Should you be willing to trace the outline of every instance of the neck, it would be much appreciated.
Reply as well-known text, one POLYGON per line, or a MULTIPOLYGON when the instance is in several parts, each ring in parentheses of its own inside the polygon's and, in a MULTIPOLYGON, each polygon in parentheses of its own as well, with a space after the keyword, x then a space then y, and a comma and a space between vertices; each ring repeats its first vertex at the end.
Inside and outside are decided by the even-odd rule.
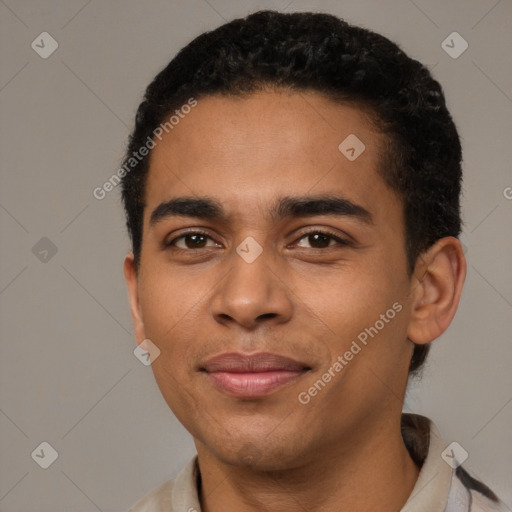
POLYGON ((374 509, 383 512, 395 512, 401 509, 410 495, 420 471, 411 458, 400 433, 400 418, 397 422, 379 426, 378 431, 367 435, 357 434, 341 440, 338 446, 319 451, 309 460, 294 467, 270 472, 251 467, 225 464, 209 452, 206 447, 196 440, 202 482, 201 505, 203 512, 248 512, 266 510, 278 512, 289 512, 302 509, 310 512, 341 511, 360 512, 374 509))

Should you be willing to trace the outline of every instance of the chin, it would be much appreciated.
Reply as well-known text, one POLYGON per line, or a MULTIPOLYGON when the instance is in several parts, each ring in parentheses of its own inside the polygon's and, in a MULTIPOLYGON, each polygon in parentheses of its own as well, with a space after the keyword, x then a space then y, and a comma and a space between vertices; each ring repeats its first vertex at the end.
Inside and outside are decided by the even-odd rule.
POLYGON ((248 469, 259 472, 269 472, 287 470, 301 466, 304 462, 304 458, 296 448, 291 446, 284 447, 282 444, 278 446, 270 446, 267 439, 261 442, 249 441, 242 443, 238 449, 232 444, 228 453, 216 450, 217 456, 227 464, 237 467, 248 469))

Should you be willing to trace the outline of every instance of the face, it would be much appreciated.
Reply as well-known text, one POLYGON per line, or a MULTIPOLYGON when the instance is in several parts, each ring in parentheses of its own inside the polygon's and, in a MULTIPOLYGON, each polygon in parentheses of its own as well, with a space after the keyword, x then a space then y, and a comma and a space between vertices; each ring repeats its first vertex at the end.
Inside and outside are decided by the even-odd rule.
POLYGON ((410 314, 411 281, 407 274, 402 203, 378 174, 380 136, 360 109, 335 103, 317 93, 262 92, 244 98, 204 97, 152 150, 146 190, 142 249, 138 274, 129 259, 125 262, 137 340, 149 339, 161 351, 151 367, 166 402, 195 439, 198 450, 233 464, 247 464, 269 469, 289 468, 347 448, 350 440, 377 434, 382 423, 400 416, 412 345, 406 338, 410 314))

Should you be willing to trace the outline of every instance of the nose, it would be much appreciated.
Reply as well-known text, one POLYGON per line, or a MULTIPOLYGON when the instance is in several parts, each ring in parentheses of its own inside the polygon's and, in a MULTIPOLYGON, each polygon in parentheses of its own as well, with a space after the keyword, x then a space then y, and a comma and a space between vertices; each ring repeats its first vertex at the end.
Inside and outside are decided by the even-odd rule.
POLYGON ((264 249, 261 255, 252 262, 245 261, 239 254, 233 251, 229 261, 230 269, 221 283, 216 289, 211 301, 211 312, 216 321, 224 325, 237 324, 247 330, 253 330, 263 324, 267 325, 285 323, 291 318, 293 310, 293 303, 290 296, 291 292, 283 280, 283 275, 272 264, 272 258, 264 249))

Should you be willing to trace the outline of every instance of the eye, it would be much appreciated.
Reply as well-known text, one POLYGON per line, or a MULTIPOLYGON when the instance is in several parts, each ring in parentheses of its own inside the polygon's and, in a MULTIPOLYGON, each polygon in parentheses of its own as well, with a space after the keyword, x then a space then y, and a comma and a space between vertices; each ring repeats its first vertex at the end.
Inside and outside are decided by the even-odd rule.
POLYGON ((183 250, 187 250, 202 249, 208 247, 214 247, 220 245, 212 239, 208 234, 200 231, 195 231, 183 234, 173 239, 169 242, 165 244, 166 247, 173 246, 179 249, 183 250), (209 240, 214 243, 208 245, 208 239, 209 240))
POLYGON ((299 240, 298 246, 304 248, 322 249, 338 245, 347 246, 351 244, 349 242, 341 238, 337 235, 327 231, 315 230, 307 233, 302 236, 299 240), (300 241, 305 241, 309 246, 309 247, 302 242, 300 241))

